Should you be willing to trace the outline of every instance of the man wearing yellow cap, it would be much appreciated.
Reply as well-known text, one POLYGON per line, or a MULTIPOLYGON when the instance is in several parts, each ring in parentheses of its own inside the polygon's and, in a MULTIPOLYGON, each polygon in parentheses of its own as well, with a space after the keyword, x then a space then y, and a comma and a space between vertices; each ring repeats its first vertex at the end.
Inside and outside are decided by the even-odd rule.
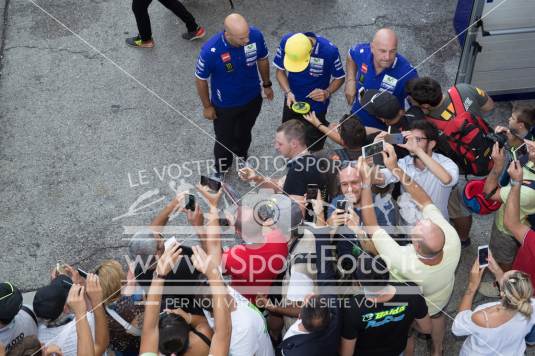
POLYGON ((345 79, 345 74, 337 47, 328 40, 311 32, 285 34, 282 39, 273 62, 277 70, 276 77, 285 95, 285 103, 283 111, 283 122, 296 118, 306 124, 306 143, 310 151, 317 151, 322 149, 325 141, 325 136, 318 128, 322 125, 329 126, 325 117, 329 103, 330 96, 341 87, 345 79), (318 127, 314 127, 303 118, 302 113, 293 111, 291 106, 297 102, 306 102, 305 107, 315 112, 321 123, 318 127))

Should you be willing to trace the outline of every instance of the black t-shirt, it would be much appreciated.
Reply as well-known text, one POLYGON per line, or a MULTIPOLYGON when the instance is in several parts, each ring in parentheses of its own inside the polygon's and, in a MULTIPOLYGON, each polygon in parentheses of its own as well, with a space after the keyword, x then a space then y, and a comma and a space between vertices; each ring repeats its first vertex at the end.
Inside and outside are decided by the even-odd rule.
POLYGON ((317 184, 321 189, 325 187, 326 180, 324 172, 328 168, 328 164, 327 164, 317 157, 312 155, 304 155, 302 156, 290 161, 287 166, 288 170, 283 188, 284 193, 290 195, 294 195, 305 196, 307 184, 317 184), (325 167, 321 166, 323 163, 325 167))
POLYGON ((343 310, 343 323, 342 336, 346 339, 358 339, 353 355, 366 356, 379 356, 400 355, 405 350, 409 328, 415 319, 420 319, 426 316, 428 311, 424 298, 418 294, 408 295, 406 290, 402 291, 398 287, 408 285, 401 283, 391 283, 396 289, 396 293, 392 299, 385 304, 379 303, 375 306, 362 295, 353 296, 350 300, 350 307, 343 310))
MULTIPOLYGON (((181 291, 181 287, 194 287, 200 285, 200 272, 194 269, 189 255, 184 255, 180 260, 175 272, 173 270, 166 276, 164 286, 164 293, 161 304, 162 309, 168 308, 170 309, 181 308, 188 312, 198 315, 203 315, 202 309, 198 302, 194 303, 195 296, 191 294, 186 294, 181 291)), ((142 265, 136 264, 135 271, 135 276, 137 284, 147 292, 151 284, 154 273, 154 269, 143 271, 142 265)))

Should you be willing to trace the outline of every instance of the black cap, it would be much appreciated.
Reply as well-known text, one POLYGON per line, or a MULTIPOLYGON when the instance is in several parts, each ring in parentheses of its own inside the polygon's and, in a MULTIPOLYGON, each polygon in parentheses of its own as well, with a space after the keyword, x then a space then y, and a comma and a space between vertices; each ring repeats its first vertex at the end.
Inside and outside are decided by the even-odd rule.
POLYGON ((0 322, 3 324, 9 324, 14 318, 22 307, 23 298, 21 292, 14 286, 8 282, 2 282, 0 285, 0 322))
POLYGON ((54 320, 58 318, 63 311, 72 282, 71 278, 65 275, 60 275, 50 283, 50 285, 38 289, 34 297, 33 306, 34 311, 37 317, 49 320, 54 320))
POLYGON ((387 120, 391 120, 397 117, 401 108, 401 106, 397 98, 393 95, 388 92, 384 91, 374 90, 366 90, 362 98, 361 103, 362 106, 370 115, 387 120))
POLYGON ((382 287, 388 284, 390 278, 390 274, 387 266, 384 260, 379 256, 374 257, 367 254, 361 254, 357 260, 357 267, 353 273, 354 278, 363 286, 367 286, 382 287))

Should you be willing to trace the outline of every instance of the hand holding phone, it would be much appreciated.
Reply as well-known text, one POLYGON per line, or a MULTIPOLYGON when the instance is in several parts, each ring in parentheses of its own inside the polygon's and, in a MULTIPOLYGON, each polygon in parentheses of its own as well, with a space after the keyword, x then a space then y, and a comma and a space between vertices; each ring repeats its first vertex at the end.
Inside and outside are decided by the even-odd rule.
POLYGON ((317 184, 308 184, 307 186, 306 195, 306 199, 308 200, 312 200, 317 199, 319 188, 317 184))
POLYGON ((379 154, 384 151, 384 145, 385 141, 381 140, 368 145, 362 147, 362 154, 363 158, 366 158, 379 154))
POLYGON ((218 192, 221 187, 221 181, 211 178, 208 177, 201 174, 200 183, 202 186, 206 186, 211 190, 214 192, 218 192))
POLYGON ((185 197, 185 205, 184 207, 186 210, 195 211, 195 196, 192 194, 188 193, 185 197))

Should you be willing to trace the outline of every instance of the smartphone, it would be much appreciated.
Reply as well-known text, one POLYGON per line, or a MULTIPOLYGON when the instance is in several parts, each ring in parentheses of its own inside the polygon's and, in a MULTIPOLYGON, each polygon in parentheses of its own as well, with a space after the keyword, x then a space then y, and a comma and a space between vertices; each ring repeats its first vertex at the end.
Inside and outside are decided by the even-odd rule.
POLYGON ((362 154, 363 158, 371 157, 384 151, 384 139, 380 141, 376 142, 362 147, 362 154))
POLYGON ((483 245, 478 247, 478 256, 480 268, 482 268, 488 266, 489 246, 487 245, 483 245))
POLYGON ((164 243, 165 250, 169 249, 172 244, 174 243, 178 243, 178 240, 174 236, 172 237, 167 239, 164 243))
POLYGON ((406 140, 405 135, 404 137, 402 133, 392 133, 394 134, 389 134, 387 137, 387 142, 394 145, 402 144, 406 142, 406 140))
POLYGON ((346 211, 347 205, 347 200, 338 200, 336 204, 336 209, 346 211))
POLYGON ((247 163, 243 160, 238 158, 237 163, 238 170, 241 170, 247 167, 247 163))
POLYGON ((308 184, 307 187, 306 194, 307 200, 312 200, 317 199, 319 188, 317 184, 308 184))
POLYGON ((187 194, 186 198, 185 209, 192 211, 196 210, 195 209, 195 196, 192 194, 187 194))
POLYGON ((519 162, 523 167, 529 160, 529 155, 526 144, 525 143, 523 144, 513 151, 513 155, 514 159, 519 161, 519 162))
POLYGON ((77 270, 80 276, 84 278, 87 278, 87 275, 88 273, 79 267, 78 266, 77 270))
POLYGON ((221 187, 221 181, 211 178, 202 175, 200 180, 200 184, 204 186, 206 186, 211 190, 215 192, 219 191, 219 190, 221 187))

